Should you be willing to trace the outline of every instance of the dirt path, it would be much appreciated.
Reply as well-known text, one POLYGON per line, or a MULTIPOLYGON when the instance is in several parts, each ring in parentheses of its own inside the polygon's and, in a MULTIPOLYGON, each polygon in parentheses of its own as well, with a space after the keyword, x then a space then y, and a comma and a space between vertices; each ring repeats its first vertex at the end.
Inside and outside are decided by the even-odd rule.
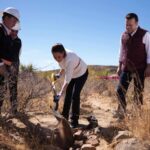
MULTIPOLYGON (((110 97, 99 96, 98 94, 94 94, 89 97, 88 98, 86 102, 82 104, 82 106, 83 108, 93 112, 90 114, 93 114, 98 120, 98 122, 100 126, 105 126, 103 127, 109 126, 112 121, 114 121, 113 117, 112 116, 112 111, 116 109, 116 103, 113 103, 112 98, 110 97)), ((90 115, 88 114, 83 114, 86 115, 90 115)))

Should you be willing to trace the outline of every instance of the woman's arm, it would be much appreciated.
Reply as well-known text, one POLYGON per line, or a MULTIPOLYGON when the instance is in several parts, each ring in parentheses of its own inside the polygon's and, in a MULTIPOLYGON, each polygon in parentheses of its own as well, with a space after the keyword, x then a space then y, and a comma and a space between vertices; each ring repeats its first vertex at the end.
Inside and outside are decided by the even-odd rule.
POLYGON ((61 76, 64 74, 65 70, 64 69, 60 69, 59 74, 61 76))
POLYGON ((62 70, 62 73, 65 73, 65 76, 64 83, 59 94, 60 96, 64 93, 66 92, 67 87, 70 82, 72 78, 74 69, 74 65, 72 64, 73 62, 72 61, 68 61, 67 65, 65 69, 66 70, 62 70))
POLYGON ((64 94, 67 88, 68 84, 69 83, 64 83, 59 93, 60 96, 64 94))

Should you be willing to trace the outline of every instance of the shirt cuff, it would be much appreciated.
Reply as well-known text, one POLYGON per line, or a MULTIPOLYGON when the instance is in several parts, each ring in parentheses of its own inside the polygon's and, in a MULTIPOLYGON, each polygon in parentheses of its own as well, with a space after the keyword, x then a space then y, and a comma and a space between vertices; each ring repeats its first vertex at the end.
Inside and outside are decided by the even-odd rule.
POLYGON ((150 64, 150 58, 147 59, 147 64, 150 64))

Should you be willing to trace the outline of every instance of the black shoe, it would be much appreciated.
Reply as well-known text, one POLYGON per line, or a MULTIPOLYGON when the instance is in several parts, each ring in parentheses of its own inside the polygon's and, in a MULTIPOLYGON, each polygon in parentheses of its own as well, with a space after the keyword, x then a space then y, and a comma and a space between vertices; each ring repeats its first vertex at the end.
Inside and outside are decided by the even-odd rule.
POLYGON ((70 126, 72 128, 77 128, 79 125, 78 121, 71 121, 70 126))

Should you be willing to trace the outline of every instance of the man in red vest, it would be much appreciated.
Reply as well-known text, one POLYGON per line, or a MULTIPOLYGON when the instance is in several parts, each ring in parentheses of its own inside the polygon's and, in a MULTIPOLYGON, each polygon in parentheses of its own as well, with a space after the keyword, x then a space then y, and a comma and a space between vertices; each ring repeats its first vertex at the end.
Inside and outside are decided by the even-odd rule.
POLYGON ((134 13, 128 13, 126 17, 126 31, 122 34, 121 41, 119 64, 117 71, 118 74, 120 78, 119 83, 117 89, 117 95, 119 100, 119 104, 117 113, 117 117, 124 118, 124 114, 126 113, 126 107, 127 105, 125 96, 128 89, 130 83, 133 78, 134 82, 134 100, 136 104, 140 106, 143 102, 143 95, 144 83, 145 77, 146 77, 150 76, 150 33, 147 31, 139 27, 138 22, 138 16, 134 13))

